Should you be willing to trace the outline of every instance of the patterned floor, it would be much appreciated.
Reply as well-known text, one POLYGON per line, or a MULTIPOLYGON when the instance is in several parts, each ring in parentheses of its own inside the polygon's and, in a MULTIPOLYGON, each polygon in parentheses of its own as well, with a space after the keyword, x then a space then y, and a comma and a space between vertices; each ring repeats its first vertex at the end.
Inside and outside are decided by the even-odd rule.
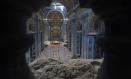
POLYGON ((42 52, 41 57, 48 58, 53 58, 61 61, 65 63, 72 57, 72 53, 68 50, 69 49, 61 45, 51 45, 47 47, 46 47, 44 51, 42 52))

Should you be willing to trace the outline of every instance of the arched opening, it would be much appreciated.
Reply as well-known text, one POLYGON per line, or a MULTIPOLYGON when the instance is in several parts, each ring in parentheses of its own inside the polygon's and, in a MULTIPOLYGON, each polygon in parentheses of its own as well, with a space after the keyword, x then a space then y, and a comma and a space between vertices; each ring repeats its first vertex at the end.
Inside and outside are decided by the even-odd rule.
MULTIPOLYGON (((51 70, 48 72, 52 73, 47 75, 49 76, 47 77, 51 79, 54 77, 58 78, 65 78, 63 79, 69 78, 73 79, 74 78, 78 78, 82 76, 77 76, 77 74, 73 74, 76 76, 72 77, 73 73, 71 70, 69 73, 65 72, 62 73, 65 74, 71 74, 71 76, 62 75, 64 76, 62 77, 61 77, 59 71, 63 71, 63 69, 65 69, 67 72, 69 67, 72 69, 74 67, 70 67, 70 63, 74 63, 75 64, 82 63, 75 67, 80 67, 81 70, 81 66, 86 65, 86 66, 93 65, 90 67, 94 67, 98 65, 95 65, 91 63, 96 62, 100 63, 98 66, 99 67, 102 62, 103 58, 103 55, 101 54, 102 52, 98 45, 97 47, 96 40, 99 38, 100 34, 98 33, 101 33, 101 37, 104 32, 104 29, 101 28, 105 26, 103 25, 102 27, 102 22, 95 16, 91 9, 83 8, 78 7, 78 3, 76 2, 73 3, 77 5, 71 8, 73 9, 67 9, 68 3, 61 3, 58 1, 52 1, 50 5, 46 7, 41 10, 41 14, 42 14, 39 18, 42 16, 43 20, 41 21, 45 22, 43 24, 45 30, 43 32, 43 38, 48 37, 41 42, 44 42, 44 49, 38 55, 38 50, 33 52, 35 52, 34 56, 35 55, 37 55, 33 61, 29 63, 31 67, 34 71, 32 71, 36 74, 38 74, 37 70, 38 71, 41 70, 47 66, 48 67, 55 68, 54 65, 58 68, 58 71, 55 72, 59 73, 57 76, 52 75, 52 78, 51 75, 55 73, 51 70), (62 67, 64 66, 65 63, 67 66, 68 67, 62 69, 57 67, 62 67), (46 63, 48 62, 48 64, 46 64, 43 66, 42 66, 39 64, 46 63), (50 66, 50 65, 53 61, 54 63, 54 64, 50 66), (88 64, 86 63, 91 62, 88 64), (62 4, 67 4, 65 5, 62 4)), ((77 73, 81 73, 83 72, 83 74, 89 72, 88 69, 84 71, 79 71, 77 69, 75 70, 79 72, 77 73)), ((45 75, 38 75, 37 77, 45 78, 47 76, 45 75)), ((89 73, 93 75, 92 76, 91 78, 96 78, 94 73, 89 73)), ((47 70, 45 68, 41 73, 45 72, 44 74, 47 74, 45 71, 47 70)), ((37 41, 36 47, 33 48, 38 48, 39 44, 37 41)), ((28 56, 31 58, 27 58, 31 60, 32 59, 31 57, 33 56, 28 56)), ((98 68, 96 72, 98 75, 98 68)), ((30 53, 31 55, 32 53, 33 49, 30 53)), ((42 29, 44 28, 40 28, 38 29, 42 29)), ((91 71, 94 71, 95 67, 94 69, 91 71)), ((40 14, 40 12, 37 13, 40 14)), ((74 65, 73 65, 72 66, 76 66, 74 65)))
POLYGON ((50 41, 61 41, 62 40, 61 33, 62 35, 61 30, 63 22, 62 18, 63 20, 63 18, 62 14, 59 12, 57 11, 53 11, 49 13, 47 17, 48 18, 48 22, 50 26, 49 25, 50 29, 50 41))

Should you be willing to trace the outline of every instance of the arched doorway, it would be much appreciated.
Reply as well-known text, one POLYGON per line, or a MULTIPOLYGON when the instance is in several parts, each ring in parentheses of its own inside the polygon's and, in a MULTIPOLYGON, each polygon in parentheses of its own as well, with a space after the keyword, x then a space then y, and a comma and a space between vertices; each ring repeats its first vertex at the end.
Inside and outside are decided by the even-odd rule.
POLYGON ((63 22, 62 18, 63 20, 63 16, 61 12, 57 11, 53 11, 49 13, 47 17, 49 19, 48 22, 50 26, 50 41, 60 41, 62 39, 61 34, 61 26, 63 22))

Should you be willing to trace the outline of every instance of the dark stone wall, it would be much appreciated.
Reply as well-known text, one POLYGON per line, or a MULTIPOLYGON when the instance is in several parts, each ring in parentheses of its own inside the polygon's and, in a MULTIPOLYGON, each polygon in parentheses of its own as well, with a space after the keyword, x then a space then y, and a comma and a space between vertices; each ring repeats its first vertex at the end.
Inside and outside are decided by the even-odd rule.
POLYGON ((101 46, 103 49, 105 53, 104 54, 104 58, 103 67, 102 65, 103 72, 102 79, 129 79, 130 77, 130 73, 131 67, 130 69, 131 64, 130 60, 131 36, 130 26, 131 26, 130 20, 131 16, 130 14, 131 6, 130 0, 87 0, 80 0, 80 6, 86 8, 92 8, 96 15, 98 15, 103 21, 104 19, 105 25, 105 37, 100 40, 98 40, 97 44, 101 46))
POLYGON ((1 8, 1 12, 0 16, 1 20, 0 37, 1 35, 0 42, 1 48, 0 57, 1 55, 0 59, 1 63, 0 64, 0 73, 1 78, 0 79, 32 79, 35 77, 33 77, 27 64, 25 58, 25 54, 28 49, 32 44, 34 41, 34 37, 32 35, 26 34, 26 22, 29 17, 31 17, 32 13, 35 12, 36 12, 42 7, 48 6, 50 2, 48 1, 50 0, 4 0, 0 1, 2 2, 0 6, 1 8))

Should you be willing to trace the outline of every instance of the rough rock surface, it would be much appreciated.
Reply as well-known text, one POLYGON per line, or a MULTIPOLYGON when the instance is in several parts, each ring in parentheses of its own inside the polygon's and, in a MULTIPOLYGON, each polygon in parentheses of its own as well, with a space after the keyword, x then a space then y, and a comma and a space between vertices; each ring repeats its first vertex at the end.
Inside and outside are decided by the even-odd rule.
POLYGON ((100 66, 102 61, 94 61, 90 60, 78 59, 73 59, 69 60, 69 62, 65 64, 57 60, 53 59, 40 59, 36 61, 35 61, 30 64, 31 68, 37 79, 98 79, 98 70, 100 66))

